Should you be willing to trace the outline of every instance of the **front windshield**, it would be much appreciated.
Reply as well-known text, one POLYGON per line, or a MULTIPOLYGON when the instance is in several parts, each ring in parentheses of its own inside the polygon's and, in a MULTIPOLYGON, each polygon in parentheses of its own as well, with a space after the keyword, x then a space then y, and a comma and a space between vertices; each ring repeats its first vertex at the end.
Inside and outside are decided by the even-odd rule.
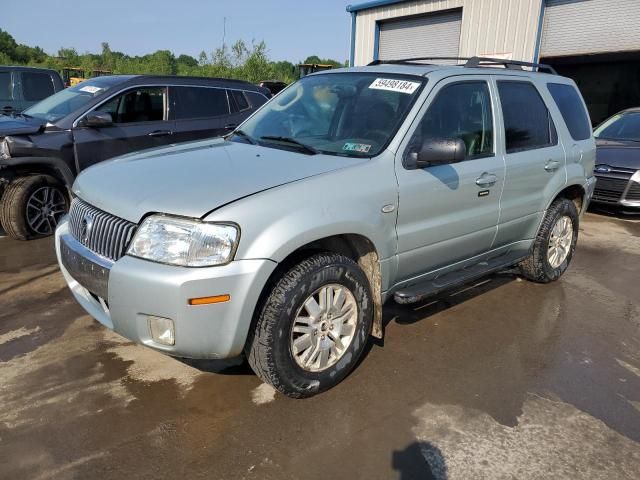
POLYGON ((615 115, 607 120, 595 130, 594 135, 596 138, 640 142, 640 112, 628 112, 615 115))
POLYGON ((305 77, 278 95, 241 126, 241 130, 233 139, 239 141, 252 141, 268 147, 299 149, 303 147, 306 151, 349 156, 374 156, 382 151, 395 133, 421 89, 424 78, 374 73, 332 73, 305 77))
POLYGON ((91 79, 69 88, 63 90, 37 103, 23 112, 26 115, 40 119, 49 122, 54 122, 62 118, 83 106, 110 87, 114 83, 110 79, 105 81, 108 77, 91 79))

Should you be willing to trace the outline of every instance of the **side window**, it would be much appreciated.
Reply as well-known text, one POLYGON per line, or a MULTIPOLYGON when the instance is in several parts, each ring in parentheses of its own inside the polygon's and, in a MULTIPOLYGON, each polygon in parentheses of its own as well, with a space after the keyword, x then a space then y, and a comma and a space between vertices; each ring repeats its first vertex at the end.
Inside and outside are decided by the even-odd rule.
POLYGON ((258 93, 252 92, 246 92, 246 96, 247 96, 252 108, 255 109, 259 108, 261 106, 269 100, 263 95, 258 93))
POLYGON ((247 110, 251 108, 247 99, 242 91, 236 90, 229 90, 229 92, 232 96, 237 106, 239 112, 247 110))
POLYGON ((194 119, 220 116, 229 114, 229 104, 225 89, 202 87, 176 87, 177 96, 175 108, 175 115, 177 120, 194 119))
POLYGON ((545 147, 557 144, 557 134, 549 112, 542 98, 534 85, 528 82, 518 81, 497 81, 503 114, 505 133, 506 153, 512 153, 545 147))
POLYGON ((552 83, 547 84, 548 89, 560 111, 572 138, 577 141, 587 139, 591 137, 591 128, 589 119, 579 94, 573 86, 564 84, 552 83))
POLYGON ((39 101, 50 96, 54 93, 54 85, 51 77, 49 74, 36 72, 21 72, 23 96, 24 99, 28 101, 39 101))
POLYGON ((472 81, 452 84, 444 87, 432 102, 420 123, 410 142, 410 151, 417 151, 428 138, 461 139, 466 144, 466 158, 470 159, 493 154, 493 123, 491 101, 487 83, 482 81, 476 82, 472 81))
MULTIPOLYGON (((6 72, 0 72, 0 101, 13 100, 13 96, 12 81, 11 72, 4 71, 6 72)), ((0 108, 2 108, 2 105, 0 105, 0 108)))
POLYGON ((162 87, 146 87, 128 91, 102 104, 97 110, 110 113, 114 122, 119 124, 156 121, 161 121, 165 118, 166 88, 162 87))

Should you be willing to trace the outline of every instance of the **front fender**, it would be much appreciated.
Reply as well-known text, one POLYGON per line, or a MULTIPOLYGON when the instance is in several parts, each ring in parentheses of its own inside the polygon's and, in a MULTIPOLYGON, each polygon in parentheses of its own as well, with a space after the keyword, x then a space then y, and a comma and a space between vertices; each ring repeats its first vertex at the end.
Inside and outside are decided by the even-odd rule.
POLYGON ((397 242, 395 225, 398 200, 398 193, 392 158, 383 154, 367 162, 294 182, 244 198, 211 213, 204 219, 208 221, 232 221, 240 225, 241 233, 236 259, 252 259, 265 258, 280 262, 301 247, 311 242, 331 236, 343 234, 357 234, 365 237, 372 242, 381 261, 396 255, 397 242), (382 213, 382 206, 394 205, 390 213, 382 213))
POLYGON ((56 157, 11 157, 0 160, 0 168, 12 168, 29 169, 30 165, 34 167, 34 171, 38 171, 36 168, 44 166, 54 170, 59 174, 59 178, 65 182, 66 186, 71 187, 76 176, 64 160, 56 157))

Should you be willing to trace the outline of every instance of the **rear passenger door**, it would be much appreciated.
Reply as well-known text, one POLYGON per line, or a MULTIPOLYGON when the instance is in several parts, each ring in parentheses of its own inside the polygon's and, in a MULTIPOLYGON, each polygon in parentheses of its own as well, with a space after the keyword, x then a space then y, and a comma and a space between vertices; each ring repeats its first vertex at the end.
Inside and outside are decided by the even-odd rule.
POLYGON ((566 183, 565 158, 564 150, 558 139, 556 123, 536 85, 527 79, 499 76, 496 81, 504 130, 502 150, 504 154, 506 169, 505 183, 500 206, 500 223, 494 247, 500 247, 534 237, 549 199, 566 183))
POLYGON ((111 115, 114 123, 110 126, 97 128, 82 126, 82 116, 76 121, 76 125, 73 130, 76 158, 78 163, 78 169, 82 170, 93 164, 103 160, 127 153, 165 145, 173 142, 174 122, 168 119, 167 105, 169 100, 167 86, 142 86, 132 88, 120 93, 91 110, 106 112, 111 115))
POLYGON ((232 122, 230 104, 226 88, 195 86, 176 86, 171 89, 174 94, 173 108, 175 123, 174 142, 183 142, 221 136, 233 129, 230 125, 232 122))

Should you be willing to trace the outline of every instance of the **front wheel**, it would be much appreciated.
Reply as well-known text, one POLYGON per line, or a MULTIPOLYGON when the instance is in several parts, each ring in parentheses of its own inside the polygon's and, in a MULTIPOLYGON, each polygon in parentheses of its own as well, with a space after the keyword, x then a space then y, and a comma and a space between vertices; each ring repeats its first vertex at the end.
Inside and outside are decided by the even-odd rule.
POLYGON ((541 283, 546 283, 557 280, 567 269, 573 257, 578 237, 579 215, 575 205, 571 200, 561 198, 552 203, 544 218, 530 254, 519 266, 522 275, 529 280, 541 283))
POLYGON ((271 290, 259 313, 256 325, 248 340, 246 352, 250 365, 260 378, 288 396, 296 398, 308 397, 337 385, 354 367, 365 347, 372 327, 373 305, 368 278, 353 260, 338 254, 324 253, 315 255, 301 262, 282 276, 271 290))
POLYGON ((53 177, 46 175, 32 175, 18 178, 8 185, 5 191, 0 204, 0 221, 7 234, 16 240, 25 240, 52 235, 61 217, 68 211, 69 205, 68 197, 63 186, 53 177))

